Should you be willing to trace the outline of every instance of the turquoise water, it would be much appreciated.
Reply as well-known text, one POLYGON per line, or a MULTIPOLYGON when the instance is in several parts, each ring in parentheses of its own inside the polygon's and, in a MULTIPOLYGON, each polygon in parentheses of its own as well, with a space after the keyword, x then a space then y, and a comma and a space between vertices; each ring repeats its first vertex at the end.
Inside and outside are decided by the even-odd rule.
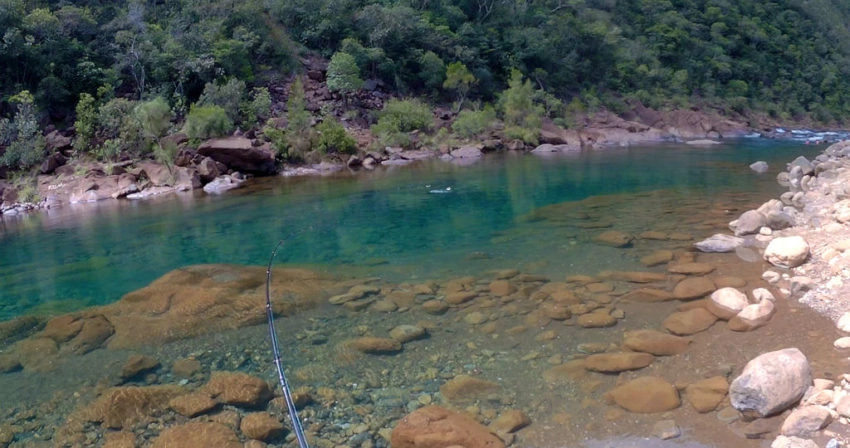
MULTIPOLYGON (((202 263, 265 264, 273 245, 282 238, 286 243, 276 262, 308 265, 320 269, 382 276, 393 281, 438 278, 505 267, 525 267, 544 272, 591 272, 633 264, 617 252, 595 249, 592 254, 582 249, 590 234, 535 217, 541 207, 613 194, 622 204, 657 196, 668 202, 705 201, 721 193, 748 192, 764 201, 781 193, 774 176, 799 154, 812 157, 824 149, 789 141, 744 140, 706 148, 672 145, 610 150, 558 158, 543 158, 527 155, 491 156, 474 165, 461 167, 437 161, 365 172, 324 177, 255 179, 250 187, 217 197, 194 192, 146 201, 124 201, 63 207, 44 213, 0 219, 0 321, 28 313, 53 314, 114 301, 177 267, 202 263), (772 166, 768 174, 756 175, 747 166, 757 160, 765 160, 772 166)), ((632 218, 615 207, 599 214, 619 210, 619 215, 609 217, 627 228, 632 218)), ((654 202, 638 203, 642 216, 664 218, 653 213, 654 202)), ((635 227, 648 225, 635 218, 635 227)), ((676 222, 665 224, 675 230, 676 222)))

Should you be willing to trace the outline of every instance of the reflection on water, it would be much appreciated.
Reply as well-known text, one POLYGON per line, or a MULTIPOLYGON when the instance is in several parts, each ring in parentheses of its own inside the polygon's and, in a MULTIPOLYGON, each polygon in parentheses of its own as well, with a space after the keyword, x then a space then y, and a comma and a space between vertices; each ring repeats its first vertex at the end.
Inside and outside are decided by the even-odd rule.
MULTIPOLYGON (((404 414, 429 403, 462 409, 487 423, 507 409, 520 409, 533 423, 517 434, 514 447, 663 447, 652 428, 661 420, 673 420, 684 434, 668 446, 757 447, 760 442, 744 439, 714 412, 700 415, 687 403, 665 414, 631 414, 612 404, 605 394, 619 384, 641 376, 661 376, 680 387, 711 376, 737 373, 748 360, 762 352, 796 345, 808 355, 816 377, 831 377, 840 371, 829 345, 834 327, 790 300, 777 303, 778 312, 769 325, 751 333, 733 333, 721 322, 696 335, 685 354, 656 357, 650 367, 611 375, 569 368, 592 351, 620 351, 626 330, 662 329, 664 319, 687 302, 646 303, 626 299, 628 292, 644 286, 611 277, 610 271, 650 271, 663 275, 648 286, 669 291, 681 276, 667 274, 664 265, 647 268, 639 260, 665 250, 684 262, 693 258, 715 268, 709 277, 718 282, 744 281, 748 290, 761 285, 762 264, 745 262, 732 254, 693 254, 689 249, 694 240, 725 230, 728 221, 780 192, 774 174, 805 147, 750 141, 708 150, 685 147, 644 148, 562 159, 523 157, 493 158, 471 167, 460 168, 435 162, 402 169, 331 178, 258 180, 253 188, 215 198, 195 194, 153 201, 63 209, 5 224, 2 236, 0 314, 4 318, 30 312, 51 313, 112 302, 177 268, 198 264, 262 265, 277 239, 287 239, 278 263, 305 265, 344 279, 339 285, 319 287, 312 308, 282 310, 278 326, 285 364, 294 387, 310 390, 314 401, 301 412, 309 433, 325 446, 387 446, 385 435, 404 414), (427 338, 408 341, 398 353, 378 356, 353 351, 351 341, 365 336, 386 337, 399 324, 427 329, 427 338), (464 374, 496 384, 495 392, 468 399, 447 397, 443 385, 464 374), (597 243, 599 234, 613 229, 635 238, 625 249, 597 243), (608 326, 583 325, 577 317, 596 310, 615 317, 608 326), (748 163, 767 159, 774 171, 763 177, 748 171, 748 163), (356 299, 335 299, 359 282, 372 292, 356 299), (591 280, 564 281, 578 275, 592 276, 591 280), (433 302, 450 303, 447 308, 431 308, 433 302), (790 332, 791 327, 817 330, 790 332)), ((274 379, 264 328, 248 313, 237 326, 224 323, 231 314, 214 308, 232 299, 236 308, 260 299, 259 282, 246 280, 239 288, 204 294, 184 305, 166 289, 136 294, 152 300, 99 311, 115 318, 116 339, 131 347, 134 311, 148 320, 167 315, 170 307, 197 314, 210 311, 217 329, 200 337, 57 358, 54 367, 0 375, 0 390, 8 391, 0 408, 0 416, 23 428, 16 441, 80 436, 97 446, 110 432, 93 423, 77 427, 79 412, 107 385, 121 384, 118 374, 130 354, 146 353, 162 363, 153 373, 130 383, 202 386, 215 370, 234 370, 274 379), (181 382, 173 361, 186 358, 199 362, 199 373, 181 382)), ((130 428, 140 444, 154 438, 163 427, 186 421, 168 413, 130 428)), ((218 273, 212 280, 227 283, 246 271, 234 266, 197 269, 218 273)), ((193 322, 183 330, 202 334, 193 322)), ((290 300, 278 285, 278 300, 290 300)))

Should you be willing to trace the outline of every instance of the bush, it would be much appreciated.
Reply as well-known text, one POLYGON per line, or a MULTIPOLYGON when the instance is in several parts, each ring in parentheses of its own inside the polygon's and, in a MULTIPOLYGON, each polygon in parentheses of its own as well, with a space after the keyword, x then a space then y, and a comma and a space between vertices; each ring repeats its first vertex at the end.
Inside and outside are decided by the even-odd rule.
POLYGON ((541 116, 543 112, 542 107, 533 104, 534 89, 529 80, 523 81, 523 75, 517 70, 513 70, 509 83, 509 87, 499 96, 499 106, 505 125, 505 135, 511 138, 515 138, 531 144, 537 144, 542 123, 541 116))
POLYGON ((184 131, 190 139, 205 139, 223 136, 229 134, 233 128, 233 124, 223 107, 212 105, 200 106, 196 104, 191 107, 186 119, 184 131))
POLYGON ((495 109, 490 105, 486 105, 484 109, 475 111, 471 110, 464 110, 460 111, 452 125, 453 132, 459 136, 465 138, 472 138, 492 128, 497 119, 495 109))
POLYGON ((172 113, 170 107, 165 99, 160 96, 155 99, 138 104, 133 111, 133 115, 136 122, 140 127, 143 137, 150 144, 159 144, 159 139, 166 134, 171 125, 172 113))
POLYGON ((0 160, 1 164, 13 169, 27 169, 40 162, 44 158, 45 141, 38 124, 33 95, 25 90, 11 97, 10 102, 17 103, 17 111, 12 121, 4 120, 0 124, 0 141, 9 145, 0 160))
POLYGON ((357 148, 356 141, 350 136, 342 125, 333 118, 327 117, 324 121, 317 126, 318 136, 317 149, 323 153, 329 153, 334 152, 344 154, 354 154, 357 148))
POLYGON ((79 100, 76 106, 76 119, 74 125, 76 132, 76 140, 73 147, 78 151, 86 151, 91 149, 90 145, 95 134, 95 128, 97 121, 97 110, 95 106, 95 100, 93 96, 87 93, 81 93, 79 100))
POLYGON ((250 102, 245 105, 246 122, 252 126, 259 122, 263 122, 269 118, 272 102, 270 94, 267 88, 263 87, 255 87, 252 92, 252 98, 250 102))
POLYGON ((399 132, 410 132, 416 130, 427 130, 431 128, 433 124, 433 120, 432 113, 429 107, 417 99, 403 100, 392 99, 386 103, 383 109, 379 114, 377 126, 382 129, 393 130, 399 132))
POLYGON ((199 106, 219 106, 223 108, 230 119, 233 123, 237 124, 241 123, 240 111, 244 99, 246 95, 246 87, 245 82, 235 78, 231 78, 225 84, 206 83, 204 90, 197 103, 199 106))

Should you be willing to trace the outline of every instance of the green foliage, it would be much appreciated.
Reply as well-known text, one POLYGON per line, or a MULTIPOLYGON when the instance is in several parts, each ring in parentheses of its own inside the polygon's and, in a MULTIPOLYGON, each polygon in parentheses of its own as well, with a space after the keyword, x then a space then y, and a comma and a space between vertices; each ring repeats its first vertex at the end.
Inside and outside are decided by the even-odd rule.
POLYGON ((218 106, 225 110, 228 117, 232 122, 237 124, 242 122, 240 112, 246 93, 246 83, 236 78, 231 78, 222 84, 210 83, 205 84, 204 90, 197 103, 199 106, 218 106))
POLYGON ((453 132, 459 136, 465 138, 472 138, 481 134, 490 129, 495 125, 497 118, 495 109, 490 105, 486 105, 482 110, 470 110, 466 109, 459 112, 452 125, 453 132))
POLYGON ((134 115, 141 128, 143 137, 150 140, 157 141, 164 136, 171 125, 172 113, 170 107, 165 99, 160 96, 152 100, 140 103, 134 108, 134 115))
POLYGON ((331 117, 326 117, 316 128, 318 135, 316 146, 319 152, 326 153, 354 154, 357 148, 356 141, 351 137, 340 123, 331 117))
POLYGON ((543 108, 533 103, 534 89, 529 79, 523 80, 523 75, 517 70, 513 70, 507 89, 501 93, 498 104, 505 126, 505 135, 511 138, 518 139, 530 144, 537 144, 542 121, 543 108))
POLYGON ((11 103, 16 103, 17 111, 12 121, 4 118, 0 124, 0 142, 9 145, 0 160, 1 164, 13 169, 27 169, 42 161, 45 150, 45 141, 38 124, 33 95, 29 91, 25 90, 9 98, 11 103))
POLYGON ((213 105, 200 106, 196 104, 191 107, 189 113, 186 118, 184 131, 190 139, 206 139, 223 136, 229 134, 233 128, 233 123, 228 116, 225 110, 221 106, 213 105))
POLYGON ((443 83, 446 77, 446 66, 442 59, 437 54, 432 51, 428 51, 420 57, 419 63, 420 63, 419 77, 426 90, 433 93, 439 89, 443 83))
POLYGON ((87 93, 81 93, 76 108, 76 120, 74 124, 76 132, 76 140, 73 145, 77 151, 84 152, 92 149, 90 146, 95 135, 97 121, 98 115, 94 97, 87 93))
POLYGON ((454 91, 456 95, 456 105, 457 111, 461 109, 470 89, 476 82, 476 78, 462 62, 452 62, 446 68, 445 80, 441 86, 446 89, 454 91))
POLYGON ((259 122, 265 122, 270 116, 272 101, 269 91, 266 87, 255 87, 252 91, 251 100, 245 107, 246 123, 251 124, 259 122))
POLYGON ((411 145, 410 132, 418 130, 429 130, 433 124, 433 118, 430 108, 419 100, 413 99, 404 100, 392 99, 385 104, 383 109, 379 114, 378 123, 371 127, 372 133, 379 137, 380 142, 386 146, 394 146, 407 147, 411 145))
POLYGON ((328 65, 327 74, 327 85, 330 91, 335 92, 339 92, 346 95, 362 88, 363 82, 360 76, 360 72, 354 57, 347 53, 341 52, 336 52, 331 58, 328 65))

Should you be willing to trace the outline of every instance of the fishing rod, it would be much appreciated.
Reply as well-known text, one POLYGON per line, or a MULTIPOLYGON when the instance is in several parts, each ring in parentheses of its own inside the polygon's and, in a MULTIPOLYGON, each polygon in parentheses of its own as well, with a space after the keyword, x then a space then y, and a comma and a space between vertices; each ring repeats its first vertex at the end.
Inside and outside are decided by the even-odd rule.
POLYGON ((278 250, 282 246, 283 242, 281 239, 277 244, 270 257, 266 273, 266 311, 270 336, 274 357, 274 361, 277 371, 280 385, 282 389, 293 429, 300 448, 309 448, 307 441, 302 428, 285 374, 282 364, 278 342, 274 324, 274 319, 270 296, 270 289, 272 264, 278 250))

